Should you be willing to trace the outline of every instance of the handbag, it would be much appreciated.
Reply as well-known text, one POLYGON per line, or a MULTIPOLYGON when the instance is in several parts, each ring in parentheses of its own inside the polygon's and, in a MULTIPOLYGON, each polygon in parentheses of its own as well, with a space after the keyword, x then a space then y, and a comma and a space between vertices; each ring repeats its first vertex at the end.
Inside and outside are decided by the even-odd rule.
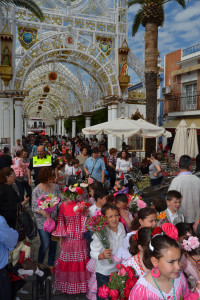
POLYGON ((37 236, 37 228, 35 223, 30 215, 27 210, 23 210, 20 212, 23 223, 26 236, 31 240, 35 239, 37 236))
POLYGON ((69 176, 68 185, 68 186, 76 184, 78 182, 79 176, 78 175, 74 175, 73 172, 73 166, 72 168, 72 175, 69 176))

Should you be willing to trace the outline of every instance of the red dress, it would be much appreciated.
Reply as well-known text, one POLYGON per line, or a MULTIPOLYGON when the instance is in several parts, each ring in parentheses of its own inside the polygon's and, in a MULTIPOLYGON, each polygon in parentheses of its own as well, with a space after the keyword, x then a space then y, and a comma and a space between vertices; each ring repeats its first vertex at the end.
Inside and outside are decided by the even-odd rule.
POLYGON ((76 205, 75 202, 70 202, 68 203, 62 203, 59 210, 58 220, 58 224, 56 230, 52 235, 57 236, 63 237, 61 248, 61 252, 56 262, 55 267, 55 278, 54 287, 61 292, 71 294, 86 293, 88 289, 88 281, 90 277, 90 273, 86 268, 87 263, 89 260, 89 256, 88 254, 86 240, 84 235, 87 230, 85 226, 84 226, 86 219, 83 215, 77 214, 73 211, 74 206, 76 205))

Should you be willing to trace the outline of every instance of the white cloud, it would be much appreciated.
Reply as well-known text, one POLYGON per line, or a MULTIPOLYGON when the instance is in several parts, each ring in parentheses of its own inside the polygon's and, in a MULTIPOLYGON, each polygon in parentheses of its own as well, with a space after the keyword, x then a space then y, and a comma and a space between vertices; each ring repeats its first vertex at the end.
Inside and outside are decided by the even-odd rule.
POLYGON ((185 22, 190 20, 190 19, 198 16, 199 18, 200 10, 200 1, 197 1, 195 4, 179 12, 175 17, 175 21, 176 21, 180 22, 178 21, 185 22))

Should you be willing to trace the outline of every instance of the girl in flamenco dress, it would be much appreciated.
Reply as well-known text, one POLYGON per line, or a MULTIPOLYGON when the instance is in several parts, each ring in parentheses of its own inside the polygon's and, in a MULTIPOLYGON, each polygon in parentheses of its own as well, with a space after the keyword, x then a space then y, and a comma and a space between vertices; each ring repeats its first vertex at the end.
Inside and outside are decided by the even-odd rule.
POLYGON ((73 294, 86 293, 88 289, 88 283, 90 276, 90 274, 86 267, 89 258, 85 236, 85 233, 87 230, 85 226, 86 217, 82 214, 77 214, 73 211, 78 201, 69 201, 61 204, 59 209, 58 220, 58 224, 56 230, 51 234, 61 238, 61 252, 56 262, 55 267, 55 280, 54 285, 55 289, 61 291, 62 293, 73 294))

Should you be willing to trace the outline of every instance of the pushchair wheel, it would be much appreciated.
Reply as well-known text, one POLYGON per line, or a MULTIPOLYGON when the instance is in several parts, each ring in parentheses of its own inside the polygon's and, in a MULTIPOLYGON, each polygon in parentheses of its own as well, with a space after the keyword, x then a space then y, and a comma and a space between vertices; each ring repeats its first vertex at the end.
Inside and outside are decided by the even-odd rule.
POLYGON ((48 277, 45 281, 45 300, 50 300, 51 298, 51 279, 49 278, 48 277))
POLYGON ((34 281, 33 280, 32 289, 32 299, 34 300, 38 300, 40 295, 40 285, 37 279, 34 281))

